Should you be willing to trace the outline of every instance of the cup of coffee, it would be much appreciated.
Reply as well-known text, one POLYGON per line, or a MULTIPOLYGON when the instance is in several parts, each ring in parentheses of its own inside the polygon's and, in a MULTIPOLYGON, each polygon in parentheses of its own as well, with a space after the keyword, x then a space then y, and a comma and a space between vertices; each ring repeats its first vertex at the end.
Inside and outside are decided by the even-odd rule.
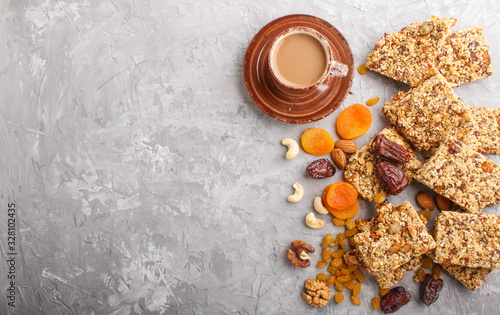
POLYGON ((286 88, 294 90, 307 90, 317 86, 322 83, 330 76, 345 77, 348 72, 348 66, 339 62, 335 61, 332 55, 332 50, 328 42, 320 33, 313 29, 305 27, 294 27, 288 29, 276 37, 271 47, 269 54, 269 67, 273 77, 280 84, 286 88))

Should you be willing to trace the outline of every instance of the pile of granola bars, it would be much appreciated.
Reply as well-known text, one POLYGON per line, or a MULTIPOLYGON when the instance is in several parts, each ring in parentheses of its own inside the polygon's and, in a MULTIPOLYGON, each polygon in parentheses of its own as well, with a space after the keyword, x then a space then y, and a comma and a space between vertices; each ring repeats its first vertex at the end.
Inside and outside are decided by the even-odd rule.
MULTIPOLYGON (((404 277, 404 273, 419 268, 421 256, 425 254, 474 292, 481 285, 492 270, 500 268, 500 215, 480 213, 484 208, 500 203, 500 166, 482 154, 500 154, 500 109, 471 107, 464 103, 453 91, 453 87, 493 75, 488 46, 481 28, 477 26, 454 32, 450 31, 457 19, 432 17, 430 21, 412 24, 393 34, 385 34, 378 42, 365 63, 368 68, 411 86, 408 92, 400 92, 384 105, 382 111, 390 125, 378 132, 406 149, 411 157, 409 162, 398 166, 410 181, 417 180, 455 203, 457 211, 444 211, 437 215, 432 236, 427 229, 425 223, 408 201, 399 206, 388 203, 379 203, 376 208, 378 215, 369 221, 358 218, 359 233, 354 236, 355 254, 365 270, 377 277, 381 288, 389 288, 404 277), (423 164, 417 157, 415 151, 420 151, 427 159, 423 164)), ((378 194, 387 192, 373 168, 379 162, 373 153, 373 140, 351 156, 345 169, 345 180, 355 186, 361 197, 371 201, 378 194)))

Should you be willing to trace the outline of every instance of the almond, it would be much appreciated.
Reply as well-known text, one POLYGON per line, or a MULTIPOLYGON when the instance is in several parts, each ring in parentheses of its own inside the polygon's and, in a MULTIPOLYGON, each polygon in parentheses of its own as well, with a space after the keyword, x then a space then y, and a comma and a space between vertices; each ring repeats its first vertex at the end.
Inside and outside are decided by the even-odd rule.
POLYGON ((355 153, 357 149, 357 143, 351 140, 343 140, 343 139, 335 142, 334 145, 335 148, 339 149, 345 153, 355 153))
POLYGON ((451 201, 448 199, 440 195, 437 195, 436 198, 436 203, 438 208, 442 211, 449 211, 451 206, 451 201))
POLYGON ((332 151, 331 155, 334 163, 339 169, 344 169, 346 165, 346 158, 345 153, 341 150, 336 148, 332 151))
POLYGON ((432 199, 427 193, 423 192, 422 192, 417 195, 417 201, 420 206, 424 209, 431 211, 435 209, 434 203, 432 199))
POLYGON ((391 253, 396 253, 398 252, 400 248, 397 246, 393 246, 388 249, 391 253))

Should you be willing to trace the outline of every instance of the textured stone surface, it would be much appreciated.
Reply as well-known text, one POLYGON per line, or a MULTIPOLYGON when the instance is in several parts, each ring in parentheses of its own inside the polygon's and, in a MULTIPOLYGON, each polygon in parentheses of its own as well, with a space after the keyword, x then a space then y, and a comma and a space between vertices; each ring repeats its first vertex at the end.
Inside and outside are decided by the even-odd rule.
MULTIPOLYGON (((279 143, 283 137, 297 138, 307 127, 321 127, 333 133, 338 111, 315 124, 289 125, 270 119, 253 104, 245 89, 242 66, 245 50, 253 35, 270 20, 292 13, 312 14, 330 22, 344 34, 352 48, 356 66, 362 63, 382 33, 397 31, 407 24, 427 20, 430 14, 458 18, 454 31, 475 25, 482 26, 490 48, 494 70, 500 65, 500 8, 495 0, 465 1, 378 1, 374 0, 308 1, 214 1, 136 1, 2 0, 0 14, 0 179, 2 194, 0 213, 0 314, 301 314, 305 313, 350 314, 371 312, 370 299, 378 293, 376 279, 367 277, 360 297, 363 306, 355 307, 347 300, 339 306, 332 302, 321 310, 312 309, 301 297, 304 280, 316 276, 317 267, 295 270, 284 257, 291 240, 302 239, 319 249, 324 233, 344 231, 331 223, 331 215, 317 215, 327 223, 321 230, 310 230, 303 221, 314 200, 330 182, 343 178, 340 170, 333 179, 315 180, 306 176, 305 167, 316 158, 301 151, 296 159, 285 161, 286 148, 279 143), (7 207, 14 201, 17 211, 15 308, 7 306, 8 282, 7 207), (306 190, 304 199, 295 205, 285 201, 297 180, 306 190)), ((405 314, 496 314, 500 290, 498 275, 495 271, 474 294, 457 281, 444 274, 445 284, 438 301, 429 308, 415 299, 405 306, 405 314)), ((405 86, 371 71, 365 76, 355 75, 352 90, 341 108, 380 95, 381 101, 370 108, 374 118, 369 133, 356 140, 360 148, 386 124, 380 110, 385 101, 405 86)), ((455 89, 468 105, 492 107, 500 106, 500 81, 494 76, 455 89)), ((404 193, 389 199, 396 204, 414 200, 417 192, 426 188, 414 182, 404 193)), ((370 217, 375 213, 373 205, 361 200, 360 217, 370 217)), ((416 297, 419 286, 408 276, 401 283, 416 297)), ((320 249, 312 255, 313 265, 320 259, 320 249)), ((497 207, 485 211, 497 213, 497 207)))

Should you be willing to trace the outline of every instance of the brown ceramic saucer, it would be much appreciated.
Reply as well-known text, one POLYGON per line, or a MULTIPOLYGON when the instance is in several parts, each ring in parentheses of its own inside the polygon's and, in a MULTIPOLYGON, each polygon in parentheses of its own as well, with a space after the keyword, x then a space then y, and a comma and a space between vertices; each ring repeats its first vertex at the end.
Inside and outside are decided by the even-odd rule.
POLYGON ((329 23, 317 17, 306 15, 289 15, 277 19, 269 23, 258 32, 251 41, 246 52, 244 62, 244 76, 247 89, 250 95, 258 107, 268 115, 276 119, 287 123, 302 124, 317 121, 326 117, 339 107, 350 90, 354 73, 353 57, 348 43, 339 31, 329 23), (331 46, 334 59, 349 66, 349 74, 345 77, 335 77, 329 76, 323 83, 312 89, 305 91, 287 93, 280 89, 276 88, 268 66, 268 56, 273 40, 286 29, 298 26, 308 27, 321 33, 331 46))

